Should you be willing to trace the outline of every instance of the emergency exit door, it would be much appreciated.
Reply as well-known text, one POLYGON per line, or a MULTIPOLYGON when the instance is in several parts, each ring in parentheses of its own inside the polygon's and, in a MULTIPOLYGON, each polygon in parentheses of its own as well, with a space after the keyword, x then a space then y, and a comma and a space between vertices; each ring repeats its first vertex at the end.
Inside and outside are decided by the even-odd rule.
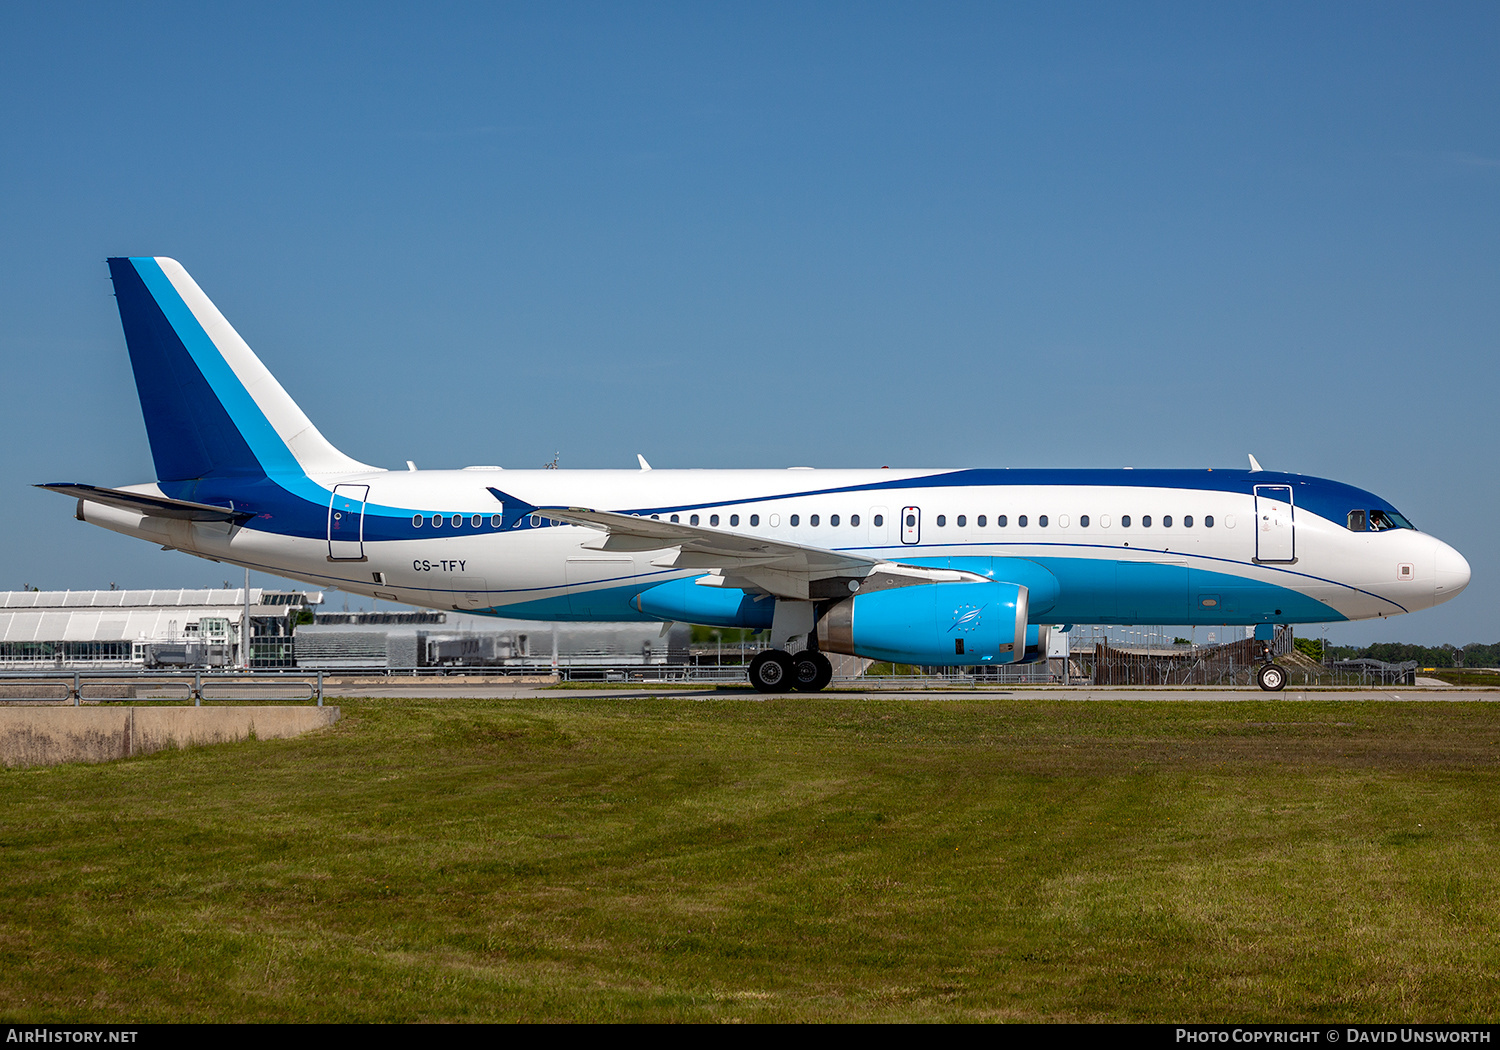
POLYGON ((901 537, 902 543, 912 545, 918 544, 920 540, 920 508, 913 506, 903 507, 901 514, 901 537))

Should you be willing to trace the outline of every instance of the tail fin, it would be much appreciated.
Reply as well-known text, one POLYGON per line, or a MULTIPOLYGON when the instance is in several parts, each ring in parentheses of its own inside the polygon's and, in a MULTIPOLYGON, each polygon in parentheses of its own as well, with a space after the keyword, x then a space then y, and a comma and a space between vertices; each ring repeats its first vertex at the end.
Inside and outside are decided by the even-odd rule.
POLYGON ((108 260, 158 478, 162 481, 184 481, 204 478, 358 472, 373 469, 339 452, 320 433, 178 262, 169 258, 109 258, 108 260))

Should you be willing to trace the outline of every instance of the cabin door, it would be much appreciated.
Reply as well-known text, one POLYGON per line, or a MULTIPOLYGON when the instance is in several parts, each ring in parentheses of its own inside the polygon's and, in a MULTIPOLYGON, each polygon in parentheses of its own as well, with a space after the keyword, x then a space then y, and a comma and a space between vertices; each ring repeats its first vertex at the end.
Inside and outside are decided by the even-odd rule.
POLYGON ((1290 486, 1255 485, 1256 525, 1256 560, 1262 562, 1295 562, 1295 545, 1292 490, 1290 486))
POLYGON ((363 546, 363 521, 369 485, 345 485, 335 486, 330 499, 328 518, 329 561, 366 561, 363 546))

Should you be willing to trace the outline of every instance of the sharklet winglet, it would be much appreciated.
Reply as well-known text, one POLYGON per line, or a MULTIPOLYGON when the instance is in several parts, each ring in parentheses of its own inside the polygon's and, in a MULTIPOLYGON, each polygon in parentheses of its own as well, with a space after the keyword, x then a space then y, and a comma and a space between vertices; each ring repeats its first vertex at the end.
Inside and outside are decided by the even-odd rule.
POLYGON ((513 514, 519 518, 535 512, 538 508, 534 505, 527 502, 494 487, 487 486, 487 491, 492 494, 502 506, 502 517, 509 517, 513 514))

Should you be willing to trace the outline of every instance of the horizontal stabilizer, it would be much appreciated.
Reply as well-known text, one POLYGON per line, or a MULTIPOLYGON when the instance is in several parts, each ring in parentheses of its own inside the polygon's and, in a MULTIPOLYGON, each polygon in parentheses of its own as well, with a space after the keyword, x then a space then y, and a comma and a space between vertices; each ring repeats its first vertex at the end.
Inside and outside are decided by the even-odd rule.
POLYGON ((159 517, 193 521, 215 521, 241 523, 255 516, 254 512, 169 498, 164 496, 81 484, 51 483, 38 485, 36 487, 72 496, 87 501, 159 517))

